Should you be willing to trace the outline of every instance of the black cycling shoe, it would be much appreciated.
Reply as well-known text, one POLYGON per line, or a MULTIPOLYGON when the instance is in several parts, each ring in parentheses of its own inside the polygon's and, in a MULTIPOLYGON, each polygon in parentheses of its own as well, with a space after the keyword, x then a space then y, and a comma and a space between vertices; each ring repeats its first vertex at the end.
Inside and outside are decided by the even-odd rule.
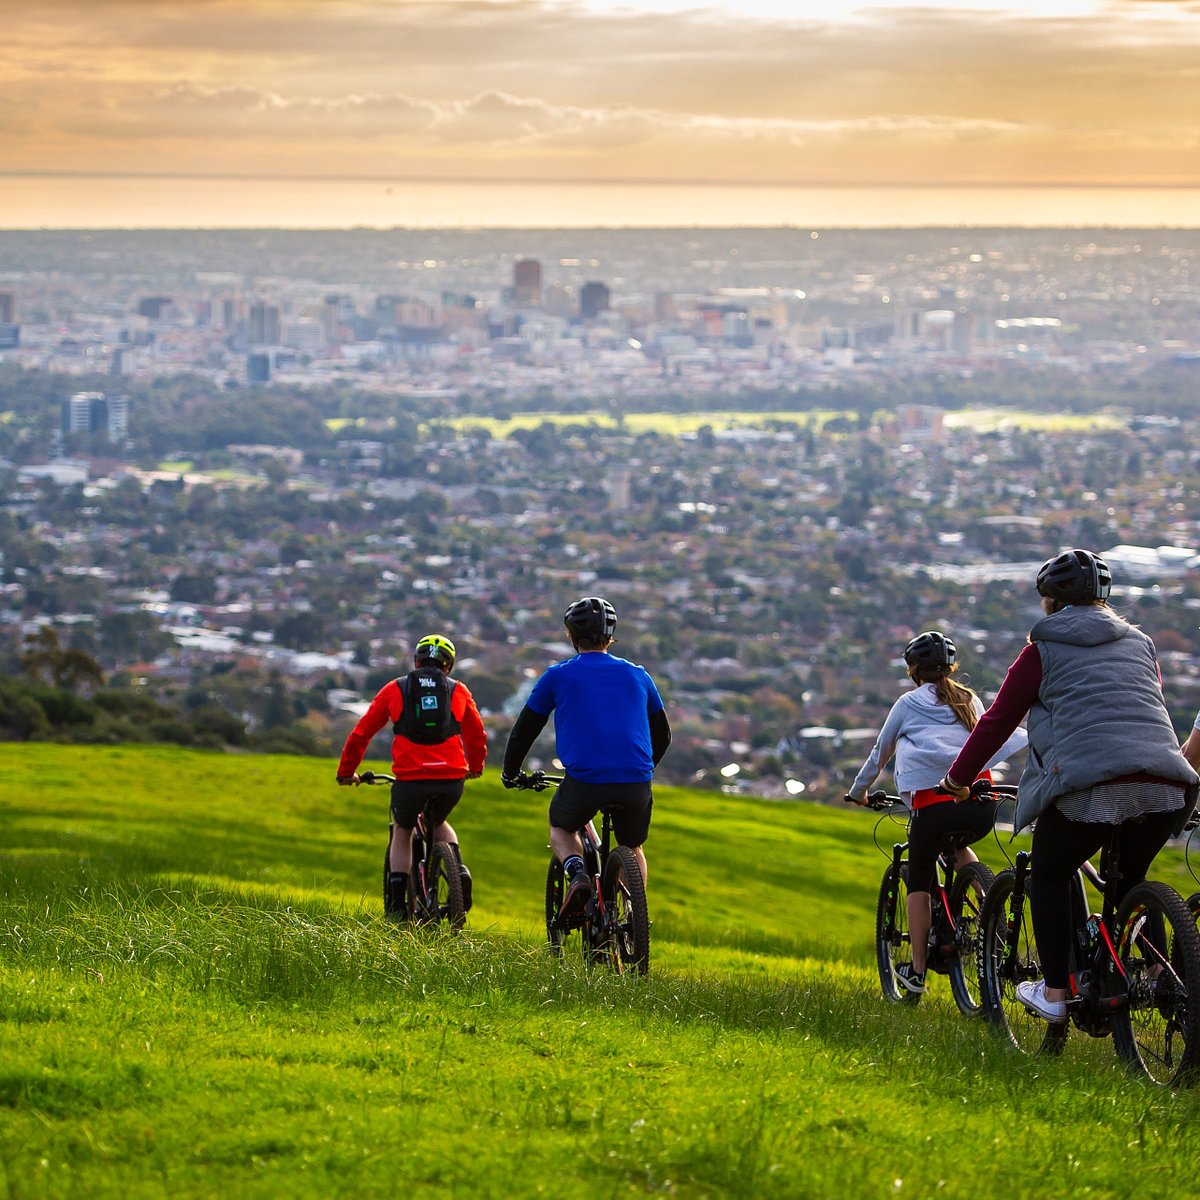
POLYGON ((585 911, 593 895, 593 887, 590 879, 584 871, 580 871, 569 883, 559 913, 560 919, 579 914, 585 911))
POLYGON ((919 995, 926 992, 925 973, 915 971, 911 963, 906 962, 898 965, 894 969, 893 974, 898 983, 910 993, 919 995))

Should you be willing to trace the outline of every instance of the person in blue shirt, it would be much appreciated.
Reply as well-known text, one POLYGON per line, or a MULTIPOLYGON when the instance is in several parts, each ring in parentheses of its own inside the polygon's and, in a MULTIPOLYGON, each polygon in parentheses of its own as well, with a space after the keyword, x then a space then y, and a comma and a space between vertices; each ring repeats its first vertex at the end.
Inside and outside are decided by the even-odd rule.
POLYGON ((564 769, 564 778, 550 803, 550 847, 563 866, 567 882, 562 908, 564 915, 584 910, 592 897, 592 883, 585 870, 580 832, 602 807, 614 809, 613 824, 617 843, 634 850, 645 881, 646 863, 643 847, 651 821, 653 771, 670 745, 671 731, 664 704, 647 670, 610 653, 618 617, 612 604, 600 597, 583 597, 568 606, 563 623, 576 655, 549 667, 536 682, 508 737, 502 768, 502 781, 507 788, 517 786, 524 759, 553 712, 555 720, 556 754, 564 769))

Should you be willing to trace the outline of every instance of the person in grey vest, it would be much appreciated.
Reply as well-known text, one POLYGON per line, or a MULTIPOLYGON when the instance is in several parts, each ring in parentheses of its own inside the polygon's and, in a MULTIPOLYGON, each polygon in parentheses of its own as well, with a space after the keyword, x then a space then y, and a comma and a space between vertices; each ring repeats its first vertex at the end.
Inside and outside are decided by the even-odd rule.
POLYGON ((1072 549, 1046 561, 1038 572, 1037 585, 1045 615, 1031 630, 1029 643, 1011 666, 1002 687, 948 771, 942 785, 962 800, 969 792, 958 780, 971 780, 998 743, 1028 714, 1029 754, 1020 784, 1014 825, 1017 831, 1035 822, 1031 879, 1032 922, 1045 979, 1020 983, 1016 993, 1027 1009, 1051 1022, 1066 1021, 1069 994, 1070 885, 1079 867, 1102 847, 1116 825, 1121 878, 1117 900, 1143 879, 1152 861, 1169 837, 1179 831, 1192 807, 1200 777, 1184 757, 1164 703, 1156 652, 1151 639, 1107 606, 1112 574, 1103 559, 1088 550, 1072 549))

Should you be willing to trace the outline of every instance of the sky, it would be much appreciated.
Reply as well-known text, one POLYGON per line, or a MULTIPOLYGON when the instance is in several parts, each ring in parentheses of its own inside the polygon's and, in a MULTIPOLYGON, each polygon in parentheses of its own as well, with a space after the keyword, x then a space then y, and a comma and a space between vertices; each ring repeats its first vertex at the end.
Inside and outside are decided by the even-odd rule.
POLYGON ((6 6, 0 62, 0 175, 23 178, 24 196, 60 197, 63 179, 158 175, 210 178, 448 180, 534 184, 587 183, 621 189, 650 184, 731 187, 1057 186, 1083 188, 1200 188, 1200 0, 969 0, 692 3, 686 0, 40 0, 6 6))

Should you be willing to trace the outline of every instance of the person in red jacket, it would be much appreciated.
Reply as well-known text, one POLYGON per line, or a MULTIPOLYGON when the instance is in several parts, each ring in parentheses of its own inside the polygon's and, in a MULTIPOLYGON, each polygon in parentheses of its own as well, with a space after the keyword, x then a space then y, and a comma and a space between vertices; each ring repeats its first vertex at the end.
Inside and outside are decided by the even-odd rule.
MULTIPOLYGON (((396 828, 389 851, 389 913, 402 914, 408 912, 408 885, 412 853, 412 833, 426 804, 432 804, 435 826, 428 836, 457 846, 458 838, 446 819, 463 794, 465 779, 480 777, 486 760, 487 738, 475 701, 465 683, 447 678, 457 657, 454 643, 440 635, 427 635, 415 644, 412 672, 381 687, 365 714, 347 737, 337 771, 337 784, 347 786, 359 784, 357 770, 373 738, 389 722, 393 725, 391 814, 396 828)), ((462 864, 464 906, 469 909, 472 901, 471 876, 462 864)))

